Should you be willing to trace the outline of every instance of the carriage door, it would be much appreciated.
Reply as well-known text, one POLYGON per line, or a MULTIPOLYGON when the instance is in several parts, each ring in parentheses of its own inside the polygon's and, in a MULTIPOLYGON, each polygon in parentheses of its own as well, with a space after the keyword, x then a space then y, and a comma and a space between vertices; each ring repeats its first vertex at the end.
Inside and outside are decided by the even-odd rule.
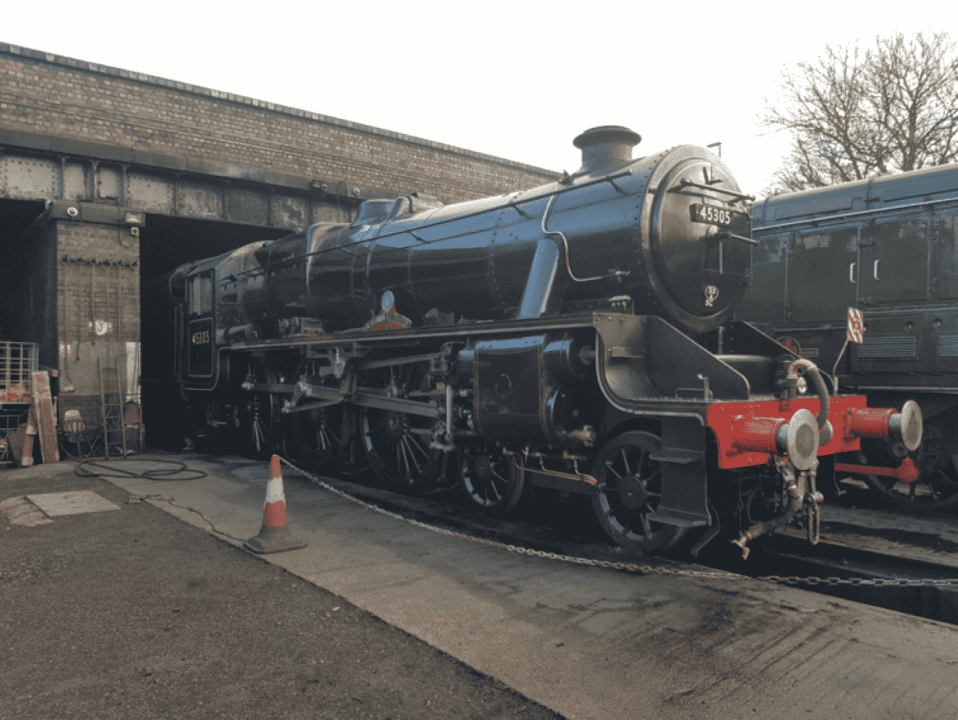
POLYGON ((865 309, 920 303, 925 303, 928 294, 929 244, 928 221, 918 217, 907 217, 872 224, 867 227, 861 243, 861 276, 860 299, 865 309))
POLYGON ((815 326, 844 321, 847 307, 856 305, 859 275, 857 262, 858 244, 858 228, 845 226, 830 229, 820 228, 795 232, 788 260, 786 283, 786 326, 815 326))
POLYGON ((208 379, 213 377, 214 365, 214 343, 215 337, 213 311, 213 271, 209 270, 193 276, 189 278, 189 314, 187 320, 187 332, 186 336, 188 361, 188 375, 190 379, 208 379))
MULTIPOLYGON (((869 374, 877 384, 894 384, 906 382, 899 376, 929 371, 931 367, 924 367, 931 357, 924 349, 928 331, 922 306, 927 303, 929 284, 929 224, 927 219, 913 215, 889 219, 883 219, 868 226, 860 250, 861 272, 860 301, 865 312, 866 328, 864 343, 855 348, 853 366, 854 371, 869 374)), ((918 384, 912 379, 908 384, 918 384)))

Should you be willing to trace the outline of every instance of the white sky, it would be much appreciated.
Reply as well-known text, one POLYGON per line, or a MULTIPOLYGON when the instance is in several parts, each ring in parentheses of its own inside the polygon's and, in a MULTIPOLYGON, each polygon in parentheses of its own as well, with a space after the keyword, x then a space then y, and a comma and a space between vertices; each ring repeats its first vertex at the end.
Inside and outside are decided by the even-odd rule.
POLYGON ((746 193, 760 194, 788 149, 787 138, 765 137, 757 118, 776 97, 782 68, 818 58, 827 43, 872 45, 877 35, 958 28, 958 4, 951 2, 844 3, 809 0, 800 3, 679 0, 650 3, 601 0, 559 3, 488 0, 461 5, 450 2, 239 2, 223 5, 172 0, 143 3, 103 0, 90 4, 53 0, 40 3, 7 3, 0 18, 0 41, 7 43, 261 99, 445 143, 554 170, 576 170, 580 157, 571 140, 588 127, 606 124, 627 125, 644 136, 636 157, 679 144, 723 142, 722 155, 746 193))

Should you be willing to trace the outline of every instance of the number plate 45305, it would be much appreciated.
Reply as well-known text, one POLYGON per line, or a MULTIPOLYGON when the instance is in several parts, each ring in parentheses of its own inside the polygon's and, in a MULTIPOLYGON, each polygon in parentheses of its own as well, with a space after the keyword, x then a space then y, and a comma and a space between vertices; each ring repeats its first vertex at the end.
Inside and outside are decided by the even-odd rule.
POLYGON ((744 213, 738 212, 729 208, 707 204, 693 204, 690 206, 691 216, 693 222, 705 223, 725 227, 731 226, 734 222, 740 218, 745 217, 744 213))

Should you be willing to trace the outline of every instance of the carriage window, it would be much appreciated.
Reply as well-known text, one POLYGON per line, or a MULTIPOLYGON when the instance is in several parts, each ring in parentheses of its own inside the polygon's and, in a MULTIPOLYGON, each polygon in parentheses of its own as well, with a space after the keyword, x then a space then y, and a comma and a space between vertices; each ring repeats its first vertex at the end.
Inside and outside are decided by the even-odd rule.
POLYGON ((211 274, 204 276, 196 276, 191 279, 189 295, 189 308, 191 314, 199 314, 208 313, 212 311, 213 286, 211 274))

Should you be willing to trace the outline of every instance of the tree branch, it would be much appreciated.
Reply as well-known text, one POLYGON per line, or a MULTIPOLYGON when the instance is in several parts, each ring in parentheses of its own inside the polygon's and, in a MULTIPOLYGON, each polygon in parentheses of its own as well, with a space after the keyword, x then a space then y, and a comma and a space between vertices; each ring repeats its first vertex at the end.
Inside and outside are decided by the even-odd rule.
POLYGON ((958 60, 955 43, 943 32, 927 37, 920 33, 908 40, 901 34, 876 39, 874 47, 863 52, 856 47, 826 46, 824 53, 813 63, 799 63, 794 71, 782 70, 781 105, 771 105, 760 118, 761 124, 775 131, 787 131, 792 137, 792 149, 775 175, 771 190, 797 190, 907 170, 958 160, 958 60))

